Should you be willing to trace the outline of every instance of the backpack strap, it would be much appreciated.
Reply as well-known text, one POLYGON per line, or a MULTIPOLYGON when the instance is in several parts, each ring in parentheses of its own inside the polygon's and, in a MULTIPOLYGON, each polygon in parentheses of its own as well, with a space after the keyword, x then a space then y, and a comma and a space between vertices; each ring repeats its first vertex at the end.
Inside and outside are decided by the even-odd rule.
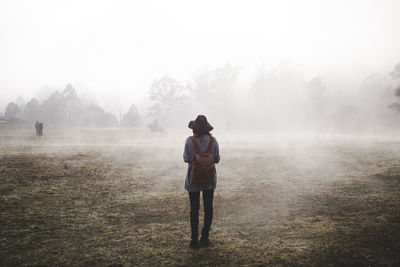
POLYGON ((200 154, 200 150, 196 141, 195 142, 195 138, 194 136, 190 136, 191 139, 194 146, 195 152, 196 154, 200 154))
MULTIPOLYGON (((200 150, 196 141, 195 142, 195 138, 194 136, 190 136, 191 139, 195 149, 195 153, 198 154, 200 154, 200 150)), ((211 149, 214 139, 210 134, 210 139, 209 143, 205 152, 206 154, 210 153, 211 149)))
POLYGON ((210 134, 210 140, 207 148, 205 152, 207 154, 209 154, 211 150, 212 145, 214 140, 214 139, 210 134))

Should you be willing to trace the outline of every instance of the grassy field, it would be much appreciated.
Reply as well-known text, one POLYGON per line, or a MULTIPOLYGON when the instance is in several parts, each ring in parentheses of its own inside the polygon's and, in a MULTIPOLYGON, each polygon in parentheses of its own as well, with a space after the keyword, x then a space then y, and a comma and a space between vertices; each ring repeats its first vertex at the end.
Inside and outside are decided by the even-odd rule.
POLYGON ((362 138, 316 138, 279 140, 258 135, 256 139, 216 135, 220 144, 221 162, 218 166, 218 183, 214 200, 214 219, 210 235, 211 247, 194 251, 188 248, 190 236, 188 194, 183 188, 186 169, 182 156, 185 134, 177 134, 172 137, 117 130, 86 130, 82 132, 47 130, 43 139, 37 139, 27 130, 0 128, 0 266, 29 265, 158 265, 313 265, 317 266, 370 265, 400 265, 400 141, 362 138))

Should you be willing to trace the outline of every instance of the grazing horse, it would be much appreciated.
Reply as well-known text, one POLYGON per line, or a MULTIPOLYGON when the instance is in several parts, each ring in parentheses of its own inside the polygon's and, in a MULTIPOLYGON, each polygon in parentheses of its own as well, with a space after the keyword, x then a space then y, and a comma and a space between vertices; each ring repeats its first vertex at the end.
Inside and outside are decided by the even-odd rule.
POLYGON ((165 133, 165 129, 162 127, 157 125, 159 124, 155 123, 154 124, 150 124, 146 126, 150 129, 151 132, 160 132, 158 133, 163 134, 165 133))

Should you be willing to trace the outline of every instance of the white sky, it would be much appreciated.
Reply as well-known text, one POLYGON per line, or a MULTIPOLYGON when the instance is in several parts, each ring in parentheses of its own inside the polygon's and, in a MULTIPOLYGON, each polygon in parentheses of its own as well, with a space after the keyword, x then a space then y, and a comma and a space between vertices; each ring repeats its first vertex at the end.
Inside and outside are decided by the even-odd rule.
POLYGON ((328 81, 334 79, 354 79, 358 81, 371 72, 389 72, 400 59, 400 1, 375 0, 345 1, 281 1, 228 1, 188 1, 144 1, 56 0, 38 1, 0 0, 0 110, 4 111, 5 104, 21 95, 27 100, 35 95, 45 85, 62 89, 71 82, 79 92, 94 92, 99 103, 110 111, 117 112, 120 106, 126 110, 131 102, 141 103, 147 96, 148 88, 153 80, 167 74, 184 82, 198 67, 222 65, 227 61, 243 66, 243 75, 247 76, 249 81, 254 78, 256 68, 263 62, 268 66, 272 66, 281 60, 289 58, 305 66, 310 76, 321 75, 328 81))

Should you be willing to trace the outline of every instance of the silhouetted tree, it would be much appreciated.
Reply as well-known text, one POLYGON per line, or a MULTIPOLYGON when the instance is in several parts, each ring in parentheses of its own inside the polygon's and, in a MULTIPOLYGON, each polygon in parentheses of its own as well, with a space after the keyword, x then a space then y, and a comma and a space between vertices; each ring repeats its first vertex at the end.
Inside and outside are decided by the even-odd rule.
POLYGON ((264 64, 262 64, 257 70, 257 75, 255 80, 251 87, 250 86, 249 94, 252 98, 256 99, 261 95, 263 98, 264 96, 264 91, 267 90, 268 86, 268 80, 265 71, 264 64))
POLYGON ((20 108, 16 103, 12 102, 10 102, 7 106, 4 115, 5 119, 9 120, 12 119, 20 119, 22 116, 22 112, 20 108))
POLYGON ((135 127, 139 125, 140 125, 141 121, 137 108, 134 104, 132 104, 129 109, 127 113, 123 115, 122 122, 121 120, 121 125, 124 127, 135 127))
POLYGON ((37 99, 33 98, 26 104, 23 114, 23 117, 27 120, 31 122, 42 120, 41 116, 41 112, 39 103, 37 99))
POLYGON ((69 127, 74 126, 78 126, 78 122, 80 121, 80 117, 83 111, 83 107, 75 89, 71 84, 68 84, 65 88, 62 93, 63 103, 63 108, 65 113, 63 116, 66 123, 69 127))
POLYGON ((252 105, 252 114, 254 123, 259 127, 266 128, 270 130, 288 128, 295 127, 303 118, 304 89, 307 85, 304 79, 304 67, 290 60, 286 60, 281 62, 266 73, 263 67, 259 70, 255 81, 249 91, 250 100, 252 105))
POLYGON ((83 105, 79 98, 75 89, 71 84, 68 84, 62 92, 54 91, 42 105, 35 99, 29 101, 24 110, 23 117, 29 121, 35 121, 39 120, 53 125, 66 126, 89 127, 113 127, 118 125, 117 118, 113 114, 105 112, 102 108, 95 104, 87 105, 89 106, 83 105))
POLYGON ((202 113, 212 114, 214 122, 218 123, 222 127, 227 127, 233 123, 229 120, 238 115, 234 113, 239 109, 236 108, 234 88, 240 69, 240 67, 231 65, 230 63, 226 63, 225 65, 214 68, 204 68, 199 70, 192 75, 190 82, 191 91, 193 92, 193 108, 202 113))
POLYGON ((400 79, 400 63, 398 63, 395 67, 393 71, 389 74, 391 75, 393 79, 400 79))
POLYGON ((185 112, 188 113, 186 109, 190 107, 189 100, 190 89, 187 87, 182 85, 177 81, 167 76, 165 76, 160 79, 154 81, 150 88, 149 93, 149 99, 153 104, 149 107, 150 117, 159 121, 163 124, 173 124, 179 122, 180 119, 182 119, 185 112))
POLYGON ((22 96, 18 96, 18 97, 15 102, 19 107, 21 110, 22 111, 24 110, 26 103, 23 97, 22 96))
POLYGON ((217 67, 213 69, 204 68, 199 70, 192 75, 191 84, 194 96, 196 100, 202 103, 212 105, 212 102, 217 102, 219 105, 221 100, 228 101, 233 100, 234 96, 233 88, 238 76, 240 68, 236 66, 231 65, 230 63, 227 63, 223 66, 217 67))
POLYGON ((371 102, 377 102, 375 103, 383 107, 388 104, 381 101, 389 101, 393 95, 391 82, 387 76, 379 73, 372 73, 363 80, 360 87, 359 92, 359 96, 361 101, 365 102, 369 105, 371 105, 371 102))
POLYGON ((87 107, 86 107, 82 116, 80 125, 84 127, 115 127, 118 125, 118 121, 115 115, 114 114, 105 112, 102 108, 95 104, 92 104, 87 107))
POLYGON ((337 132, 353 133, 359 130, 360 130, 359 119, 359 113, 355 107, 351 105, 338 105, 337 107, 336 105, 332 118, 332 120, 334 124, 333 126, 334 130, 339 131, 337 132))
POLYGON ((65 119, 65 107, 62 94, 60 92, 56 91, 55 92, 51 94, 47 100, 42 104, 42 113, 43 121, 55 125, 64 125, 66 120, 65 119))
POLYGON ((306 123, 309 123, 311 127, 320 132, 326 125, 326 114, 328 106, 328 102, 325 96, 325 92, 326 88, 325 83, 323 77, 318 76, 309 81, 306 86, 307 93, 306 94, 306 102, 305 109, 307 118, 306 119, 306 123))
MULTIPOLYGON (((393 71, 390 74, 394 80, 400 80, 400 63, 398 63, 395 67, 393 71)), ((400 102, 395 102, 389 105, 390 108, 399 112, 400 112, 400 102)), ((399 84, 396 88, 394 93, 397 98, 400 98, 400 86, 399 84)))

